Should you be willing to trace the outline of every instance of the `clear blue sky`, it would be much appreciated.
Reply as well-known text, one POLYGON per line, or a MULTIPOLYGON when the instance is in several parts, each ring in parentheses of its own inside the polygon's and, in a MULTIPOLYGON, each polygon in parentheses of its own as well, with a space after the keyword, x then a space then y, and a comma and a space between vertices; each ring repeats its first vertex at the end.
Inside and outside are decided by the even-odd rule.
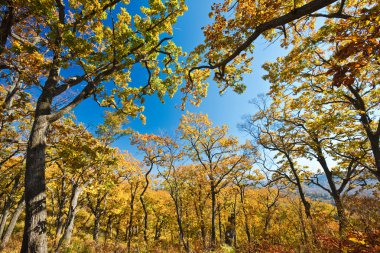
MULTIPOLYGON (((264 93, 268 91, 269 85, 261 77, 265 72, 261 69, 261 65, 267 61, 273 61, 279 56, 284 55, 285 51, 279 47, 276 43, 271 45, 260 38, 255 44, 254 60, 252 64, 253 74, 245 77, 245 81, 247 88, 244 94, 240 95, 228 90, 224 95, 220 96, 216 85, 211 81, 208 95, 198 108, 189 105, 186 109, 192 112, 200 112, 208 114, 210 119, 216 124, 227 124, 230 129, 230 134, 237 136, 243 141, 247 136, 239 131, 236 125, 242 122, 242 115, 251 114, 255 112, 255 107, 247 102, 259 94, 264 93)), ((183 50, 189 52, 197 45, 203 42, 202 27, 211 22, 208 16, 212 4, 216 0, 187 0, 188 10, 179 20, 175 26, 173 39, 177 45, 182 46, 183 50)), ((181 94, 176 94, 173 100, 166 100, 164 105, 155 97, 146 98, 145 113, 147 120, 146 125, 142 125, 139 119, 132 120, 129 125, 133 129, 142 133, 156 133, 165 132, 170 133, 174 131, 178 125, 180 117, 184 112, 177 108, 180 103, 181 94)), ((102 110, 93 100, 87 99, 74 110, 78 120, 88 126, 91 131, 94 131, 96 126, 102 121, 102 110)), ((135 155, 135 149, 129 145, 129 141, 128 137, 124 137, 115 142, 114 145, 122 149, 126 149, 135 155)), ((137 72, 132 74, 132 80, 146 83, 145 75, 141 75, 137 72), (139 80, 139 76, 143 76, 144 80, 139 80)), ((146 1, 130 1, 138 3, 146 1)))

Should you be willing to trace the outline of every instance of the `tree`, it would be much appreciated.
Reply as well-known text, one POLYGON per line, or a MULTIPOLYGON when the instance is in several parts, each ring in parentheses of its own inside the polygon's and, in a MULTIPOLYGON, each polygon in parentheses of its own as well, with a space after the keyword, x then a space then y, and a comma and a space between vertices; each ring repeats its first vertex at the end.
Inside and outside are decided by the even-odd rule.
MULTIPOLYGON (((251 101, 258 107, 258 112, 255 114, 246 118, 245 122, 241 126, 242 130, 248 132, 252 137, 254 142, 265 149, 261 152, 262 159, 261 163, 265 170, 269 173, 268 184, 281 182, 287 184, 287 188, 295 188, 299 196, 304 209, 305 214, 308 220, 312 230, 314 242, 316 242, 315 237, 315 225, 312 218, 311 203, 306 195, 305 188, 305 183, 312 173, 304 169, 297 160, 297 157, 303 156, 299 154, 300 150, 298 145, 297 132, 300 130, 296 128, 284 128, 284 124, 278 119, 276 114, 268 108, 266 97, 260 97, 258 101, 251 101), (266 154, 267 149, 272 154, 266 154)), ((305 226, 303 226, 305 240, 307 241, 308 237, 305 226)))
MULTIPOLYGON (((348 114, 351 118, 345 126, 348 130, 353 128, 353 132, 360 132, 361 138, 368 141, 358 140, 356 147, 362 151, 369 149, 370 159, 360 159, 360 152, 352 152, 349 156, 356 157, 363 166, 379 180, 380 170, 379 164, 380 154, 380 134, 379 119, 377 113, 379 106, 378 94, 379 90, 378 79, 378 55, 380 48, 378 41, 380 34, 377 27, 379 8, 376 4, 368 9, 363 9, 360 14, 360 18, 353 20, 342 20, 337 23, 327 23, 317 32, 310 35, 296 47, 285 57, 278 58, 278 62, 265 64, 265 68, 268 72, 265 78, 272 83, 273 89, 281 89, 286 86, 293 89, 297 97, 314 97, 314 103, 325 105, 330 104, 330 110, 326 113, 341 114, 348 114)), ((356 138, 354 133, 352 139, 356 138)))
POLYGON ((130 3, 122 0, 89 2, 82 1, 64 3, 60 1, 36 2, 28 3, 25 11, 21 7, 21 1, 6 3, 2 21, 2 51, 7 44, 5 59, 1 64, 6 64, 8 69, 19 69, 21 80, 25 85, 38 87, 42 90, 38 95, 33 122, 27 149, 25 182, 26 218, 22 252, 46 252, 46 204, 45 155, 47 131, 51 124, 69 112, 86 98, 93 96, 103 105, 113 107, 120 115, 137 116, 143 109, 143 96, 157 93, 162 100, 165 94, 172 96, 180 82, 179 78, 173 77, 179 69, 178 58, 182 53, 166 35, 172 34, 172 26, 186 9, 183 1, 151 1, 147 7, 142 6, 140 12, 132 18, 124 6, 130 3), (147 70, 148 82, 140 86, 129 85, 132 66, 140 64, 147 70), (14 18, 16 13, 22 16, 24 12, 30 20, 14 18), (115 85, 111 90, 109 81, 113 81, 115 85), (27 62, 22 58, 26 55, 30 55, 27 62), (161 63, 166 66, 161 70, 161 63), (26 29, 31 37, 25 34, 26 29), (73 73, 70 77, 67 73, 73 73))
MULTIPOLYGON (((277 89, 273 88, 270 93, 273 102, 265 113, 266 115, 270 115, 270 120, 266 124, 270 126, 278 124, 277 132, 272 132, 273 138, 278 138, 287 134, 291 136, 293 146, 291 155, 293 160, 301 158, 309 159, 318 162, 321 169, 316 173, 306 174, 308 181, 320 187, 328 193, 334 201, 336 207, 339 220, 339 231, 341 236, 344 236, 345 229, 347 225, 347 221, 344 208, 343 197, 346 191, 350 191, 363 180, 363 168, 358 161, 367 153, 358 151, 352 143, 357 143, 356 138, 352 141, 351 137, 355 137, 355 129, 345 128, 340 127, 350 123, 350 117, 347 113, 337 114, 326 113, 327 110, 335 111, 335 105, 316 103, 313 96, 294 96, 294 90, 281 88, 277 89), (320 173, 326 178, 328 184, 324 185, 319 182, 320 173), (349 154, 354 152, 358 154, 354 157, 349 154), (333 158, 334 164, 330 162, 329 158, 333 158)), ((279 149, 276 153, 282 153, 279 149)), ((289 161, 286 158, 285 163, 289 161)))
POLYGON ((183 168, 178 164, 183 158, 184 155, 182 150, 174 140, 168 136, 145 135, 139 134, 135 134, 131 143, 138 144, 138 150, 143 150, 145 154, 144 158, 153 169, 152 164, 164 169, 164 171, 159 171, 159 175, 164 178, 164 186, 168 191, 174 203, 179 233, 180 242, 184 247, 186 252, 190 252, 189 243, 186 238, 183 222, 184 204, 184 190, 186 179, 183 172, 183 168))
POLYGON ((147 167, 145 173, 145 183, 142 191, 140 194, 140 201, 142 205, 144 213, 144 240, 147 247, 148 243, 148 239, 147 235, 148 225, 148 213, 146 204, 144 198, 145 193, 148 189, 150 182, 149 176, 153 169, 161 159, 161 155, 162 151, 159 145, 163 143, 164 139, 158 136, 150 134, 143 134, 135 133, 131 139, 131 144, 136 145, 138 149, 144 152, 144 160, 147 167))
POLYGON ((216 230, 217 194, 232 181, 227 178, 231 177, 240 170, 248 170, 251 168, 255 151, 253 147, 248 144, 243 145, 239 145, 238 141, 235 137, 229 136, 227 132, 228 128, 225 125, 221 127, 212 127, 212 122, 208 119, 207 115, 201 114, 188 113, 182 117, 178 130, 180 131, 181 137, 185 142, 185 147, 186 153, 199 167, 207 176, 211 198, 212 205, 211 210, 211 246, 216 247, 216 230))

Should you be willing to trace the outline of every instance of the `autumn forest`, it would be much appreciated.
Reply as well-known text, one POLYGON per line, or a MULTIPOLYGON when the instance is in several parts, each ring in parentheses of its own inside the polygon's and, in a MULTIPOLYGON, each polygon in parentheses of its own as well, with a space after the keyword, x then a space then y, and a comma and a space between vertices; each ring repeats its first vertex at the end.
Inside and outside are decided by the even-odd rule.
MULTIPOLYGON (((333 253, 380 252, 380 8, 378 0, 102 0, 2 0, 0 13, 0 252, 44 253, 95 252, 266 252, 333 253), (243 96, 251 86, 258 89, 261 84, 250 82, 251 75, 259 75, 268 86, 267 92, 249 97, 253 110, 248 114, 231 106, 231 112, 241 118, 240 123, 217 124, 209 114, 198 110, 208 97, 243 96), (179 116, 170 128, 141 127, 149 122, 148 112, 156 107, 151 98, 178 112, 179 116), (180 32, 186 33, 187 26, 196 26, 197 21, 178 24, 195 6, 208 14, 199 18, 208 22, 206 26, 196 27, 203 35, 199 41, 189 32, 187 39, 177 37, 180 32), (258 40, 276 54, 274 60, 265 57, 262 67, 255 66, 258 40), (101 120, 84 121, 97 113, 101 116, 101 120), (196 42, 190 51, 186 49, 188 41, 196 42), (239 136, 232 134, 232 127, 238 128, 239 136)), ((170 109, 157 109, 154 113, 163 119, 170 109)), ((212 111, 223 110, 215 106, 212 111)))

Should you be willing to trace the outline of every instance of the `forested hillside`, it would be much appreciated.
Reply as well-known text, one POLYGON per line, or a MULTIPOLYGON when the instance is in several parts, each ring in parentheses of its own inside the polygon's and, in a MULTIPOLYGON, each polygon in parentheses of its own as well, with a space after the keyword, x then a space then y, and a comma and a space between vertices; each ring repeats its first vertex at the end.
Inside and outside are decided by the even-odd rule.
POLYGON ((208 11, 207 25, 195 28, 203 33, 202 41, 186 29, 198 25, 197 20, 178 24, 186 15, 191 0, 93 0, 6 0, 1 2, 0 23, 0 251, 31 253, 62 252, 343 252, 380 252, 380 9, 378 0, 318 0, 280 1, 242 0, 198 1, 199 14, 208 11), (248 80, 260 70, 254 68, 256 41, 266 42, 268 48, 281 48, 285 54, 265 61, 263 82, 269 86, 266 94, 251 97, 255 110, 246 116, 227 99, 243 94, 248 85, 262 85, 248 80), (215 107, 210 112, 225 113, 224 124, 216 124, 210 113, 201 113, 203 100, 228 93, 225 103, 231 103, 230 111, 215 107), (180 116, 171 118, 171 128, 137 126, 135 119, 146 125, 146 114, 151 109, 158 118, 163 118, 175 104, 180 116), (234 123, 227 118, 230 112, 241 117, 238 137, 230 133, 234 123), (189 40, 197 45, 188 51, 189 40), (186 38, 175 36, 182 31, 186 38), (160 108, 156 102, 166 105, 160 108))

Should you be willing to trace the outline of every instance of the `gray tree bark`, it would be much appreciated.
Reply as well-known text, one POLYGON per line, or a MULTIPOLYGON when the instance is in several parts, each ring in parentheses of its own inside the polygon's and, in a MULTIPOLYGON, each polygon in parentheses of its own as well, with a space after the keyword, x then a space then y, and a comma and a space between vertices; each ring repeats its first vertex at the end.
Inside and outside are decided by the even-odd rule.
POLYGON ((5 247, 9 240, 11 235, 12 235, 14 228, 21 214, 24 210, 25 204, 25 199, 24 194, 18 203, 18 204, 14 212, 10 222, 1 240, 0 251, 5 247))

